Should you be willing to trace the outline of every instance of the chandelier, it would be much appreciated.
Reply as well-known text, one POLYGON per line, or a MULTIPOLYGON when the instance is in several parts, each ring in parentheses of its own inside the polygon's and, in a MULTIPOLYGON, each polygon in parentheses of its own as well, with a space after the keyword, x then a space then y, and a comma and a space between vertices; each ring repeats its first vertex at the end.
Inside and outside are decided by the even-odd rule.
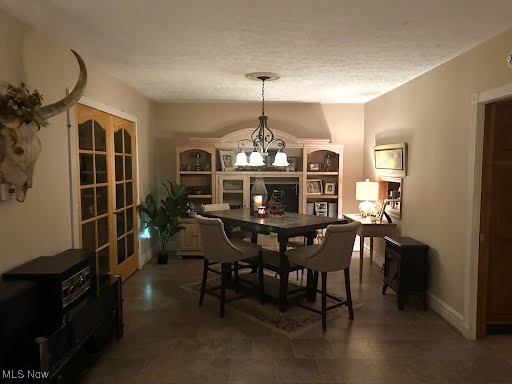
POLYGON ((273 132, 267 125, 268 118, 265 114, 265 81, 271 81, 279 79, 280 75, 273 73, 250 73, 245 76, 252 80, 260 80, 262 83, 262 112, 259 118, 259 125, 252 133, 250 138, 240 140, 238 143, 239 152, 236 157, 235 166, 265 166, 264 158, 269 156, 268 151, 269 147, 275 143, 278 149, 272 165, 278 167, 284 167, 289 165, 286 154, 284 150, 286 144, 283 140, 275 137, 273 132), (244 150, 244 142, 251 142, 253 150, 250 155, 248 162, 247 155, 244 150))

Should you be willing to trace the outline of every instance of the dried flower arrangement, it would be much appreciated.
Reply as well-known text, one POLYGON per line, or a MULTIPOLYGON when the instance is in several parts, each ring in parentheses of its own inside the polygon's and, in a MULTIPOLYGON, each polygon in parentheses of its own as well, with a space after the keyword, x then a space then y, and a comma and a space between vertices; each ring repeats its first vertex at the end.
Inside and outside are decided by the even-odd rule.
POLYGON ((40 128, 48 125, 48 123, 43 115, 39 113, 39 107, 42 105, 43 97, 36 88, 31 92, 29 88, 22 82, 20 88, 8 83, 3 83, 0 92, 0 116, 5 116, 16 120, 26 124, 35 123, 40 128))

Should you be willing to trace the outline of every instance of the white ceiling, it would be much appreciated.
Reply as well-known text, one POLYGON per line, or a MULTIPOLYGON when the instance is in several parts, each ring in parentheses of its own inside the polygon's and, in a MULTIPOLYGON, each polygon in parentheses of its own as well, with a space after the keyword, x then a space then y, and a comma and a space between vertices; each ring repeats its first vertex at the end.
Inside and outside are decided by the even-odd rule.
POLYGON ((331 102, 365 102, 390 90, 512 26, 512 0, 502 0, 213 0, 0 0, 0 7, 64 44, 81 52, 86 60, 94 61, 108 72, 152 99, 160 101, 242 101, 261 100, 260 84, 247 80, 243 75, 256 71, 271 71, 281 74, 281 79, 268 84, 266 95, 268 101, 331 102))

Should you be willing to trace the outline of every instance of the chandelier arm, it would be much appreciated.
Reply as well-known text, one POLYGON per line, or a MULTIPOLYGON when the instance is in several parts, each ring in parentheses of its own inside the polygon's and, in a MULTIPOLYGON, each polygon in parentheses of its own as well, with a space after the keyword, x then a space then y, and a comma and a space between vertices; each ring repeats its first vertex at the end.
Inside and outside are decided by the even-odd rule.
POLYGON ((247 139, 243 139, 239 140, 237 145, 239 149, 243 150, 244 146, 245 147, 243 143, 245 141, 251 142, 254 146, 254 144, 253 140, 247 139))
POLYGON ((286 145, 284 141, 285 140, 279 139, 274 139, 271 141, 266 145, 265 152, 268 152, 268 148, 269 148, 271 144, 276 143, 277 143, 278 147, 280 150, 284 150, 286 145))

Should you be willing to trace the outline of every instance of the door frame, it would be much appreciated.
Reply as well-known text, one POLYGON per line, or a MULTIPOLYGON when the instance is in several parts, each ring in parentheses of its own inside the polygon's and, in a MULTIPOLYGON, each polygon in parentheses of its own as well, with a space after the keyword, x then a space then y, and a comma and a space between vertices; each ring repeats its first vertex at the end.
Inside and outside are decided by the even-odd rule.
MULTIPOLYGON (((79 198, 77 188, 79 177, 77 172, 78 168, 77 159, 77 149, 75 145, 77 133, 75 129, 76 125, 75 112, 75 107, 68 110, 70 115, 69 138, 70 184, 71 206, 72 246, 76 248, 80 247, 79 240, 79 213, 78 209, 79 205, 78 198, 79 198)), ((114 116, 119 117, 134 123, 135 127, 135 138, 136 144, 135 149, 136 175, 137 173, 136 186, 137 196, 140 196, 139 148, 138 131, 138 126, 137 117, 102 103, 98 102, 87 97, 81 97, 78 103, 98 110, 114 116)), ((141 269, 143 265, 141 250, 141 242, 138 240, 138 269, 141 269)), ((136 232, 140 229, 140 224, 138 216, 135 218, 137 221, 136 232)), ((134 232, 134 236, 139 236, 139 234, 134 232)))
MULTIPOLYGON (((467 205, 468 219, 466 224, 465 259, 465 277, 464 316, 465 336, 469 339, 476 339, 480 334, 481 324, 478 322, 482 320, 478 314, 479 306, 479 278, 478 274, 479 266, 480 223, 483 157, 485 118, 485 105, 498 101, 512 98, 512 83, 503 86, 477 93, 472 95, 472 120, 469 134, 468 183, 468 198, 467 205)), ((480 291, 480 297, 485 292, 480 291)), ((486 292, 487 287, 482 287, 486 292)))

